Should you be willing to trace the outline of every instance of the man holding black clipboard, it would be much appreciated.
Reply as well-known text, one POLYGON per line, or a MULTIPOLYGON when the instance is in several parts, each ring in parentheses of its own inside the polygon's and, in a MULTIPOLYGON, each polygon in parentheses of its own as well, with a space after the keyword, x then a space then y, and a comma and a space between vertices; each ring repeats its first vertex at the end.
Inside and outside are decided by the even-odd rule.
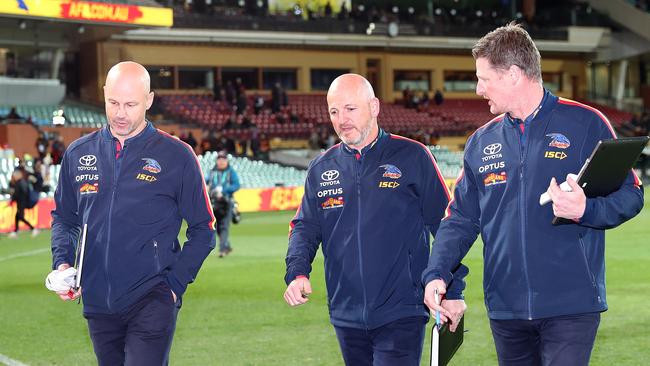
MULTIPOLYGON (((577 174, 600 140, 617 138, 607 118, 595 108, 556 96, 542 86, 540 55, 532 39, 521 26, 511 24, 487 33, 473 48, 478 80, 476 93, 488 100, 490 111, 498 116, 475 132, 467 141, 462 171, 458 179, 453 199, 436 235, 428 266, 422 277, 425 286, 425 302, 432 310, 441 311, 443 322, 448 315, 435 301, 435 291, 443 294, 453 277, 452 270, 466 254, 480 232, 484 243, 484 286, 485 302, 500 365, 588 365, 602 311, 606 311, 604 250, 606 229, 616 227, 639 213, 643 205, 643 191, 640 179, 630 170, 621 186, 614 191, 603 196, 587 197, 581 187, 571 178, 566 179, 571 191, 565 192, 558 186, 570 173, 577 174), (553 205, 540 205, 540 195, 547 192, 553 201, 553 205), (568 225, 552 225, 554 216, 570 220, 568 225)), ((451 317, 452 324, 459 321, 451 317)))

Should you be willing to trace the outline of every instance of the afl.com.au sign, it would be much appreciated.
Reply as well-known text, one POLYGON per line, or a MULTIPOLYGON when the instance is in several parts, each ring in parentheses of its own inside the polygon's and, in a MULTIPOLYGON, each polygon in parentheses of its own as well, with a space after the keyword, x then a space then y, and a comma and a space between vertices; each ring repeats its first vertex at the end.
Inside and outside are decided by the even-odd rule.
POLYGON ((93 22, 127 24, 168 27, 173 26, 173 14, 172 9, 161 7, 150 7, 99 2, 71 0, 1 0, 0 5, 0 14, 16 15, 30 17, 43 17, 92 23, 93 22))

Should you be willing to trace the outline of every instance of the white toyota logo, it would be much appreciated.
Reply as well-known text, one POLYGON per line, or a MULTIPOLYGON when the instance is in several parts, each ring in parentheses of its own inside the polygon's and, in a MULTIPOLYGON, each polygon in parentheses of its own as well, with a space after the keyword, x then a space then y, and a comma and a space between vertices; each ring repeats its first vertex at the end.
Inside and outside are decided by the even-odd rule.
POLYGON ((483 151, 485 155, 493 155, 498 153, 501 151, 502 145, 499 143, 495 143, 488 145, 485 147, 483 151))
POLYGON ((321 176, 322 180, 327 181, 331 181, 337 179, 339 175, 339 172, 336 170, 330 170, 323 172, 321 176))
POLYGON ((97 160, 95 155, 85 155, 79 158, 79 163, 83 166, 90 167, 88 166, 93 166, 95 165, 97 160))

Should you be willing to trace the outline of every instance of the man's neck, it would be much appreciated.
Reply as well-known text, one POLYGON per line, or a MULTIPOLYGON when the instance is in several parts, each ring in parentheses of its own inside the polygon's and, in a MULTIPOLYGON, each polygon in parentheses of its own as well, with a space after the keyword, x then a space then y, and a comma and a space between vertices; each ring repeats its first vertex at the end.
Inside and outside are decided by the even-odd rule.
POLYGON ((524 91, 520 93, 517 93, 520 102, 517 107, 509 112, 510 116, 517 119, 524 120, 533 113, 534 113, 539 106, 544 96, 544 89, 540 83, 530 83, 529 85, 524 87, 524 91))
POLYGON ((368 136, 365 141, 358 145, 347 145, 351 148, 360 152, 366 147, 370 145, 376 141, 378 137, 379 133, 379 127, 375 125, 371 130, 368 136))

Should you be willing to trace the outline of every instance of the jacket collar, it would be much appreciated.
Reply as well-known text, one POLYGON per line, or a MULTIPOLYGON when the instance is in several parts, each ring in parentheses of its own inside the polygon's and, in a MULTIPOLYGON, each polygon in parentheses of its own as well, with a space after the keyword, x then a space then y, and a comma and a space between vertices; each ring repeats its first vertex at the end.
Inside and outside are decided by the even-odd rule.
MULTIPOLYGON (((125 140, 124 145, 135 143, 146 140, 150 136, 154 134, 156 129, 154 128, 152 123, 148 121, 145 121, 146 125, 144 129, 137 135, 129 138, 125 140)), ((109 140, 116 139, 110 130, 110 127, 107 123, 102 129, 100 133, 103 138, 109 140)))
MULTIPOLYGON (((388 135, 383 129, 379 128, 377 137, 368 145, 361 150, 359 154, 364 155, 369 151, 372 150, 375 146, 381 144, 385 139, 388 135)), ((359 153, 359 151, 350 147, 344 143, 341 142, 342 150, 350 154, 355 154, 359 153)))
MULTIPOLYGON (((545 88, 544 91, 543 97, 537 109, 529 116, 524 120, 525 126, 528 127, 532 121, 537 120, 543 120, 552 110, 557 103, 558 97, 552 94, 549 90, 545 88)), ((504 121, 508 123, 510 126, 514 127, 521 123, 521 120, 514 118, 507 112, 504 116, 504 121)))

